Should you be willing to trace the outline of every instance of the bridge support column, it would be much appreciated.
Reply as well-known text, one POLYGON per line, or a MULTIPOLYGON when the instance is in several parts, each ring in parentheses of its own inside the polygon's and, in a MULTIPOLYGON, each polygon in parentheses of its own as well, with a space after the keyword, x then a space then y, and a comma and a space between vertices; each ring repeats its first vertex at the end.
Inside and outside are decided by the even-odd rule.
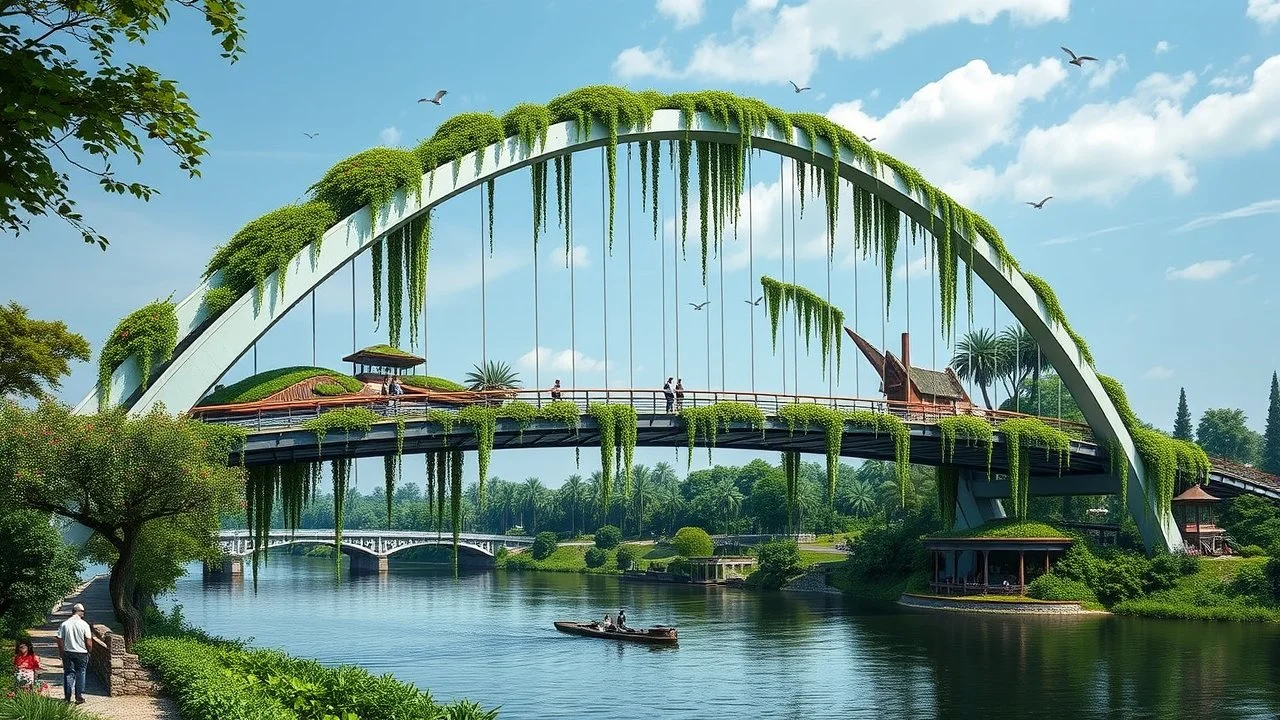
POLYGON ((973 484, 990 482, 985 474, 972 471, 961 471, 957 489, 956 529, 975 528, 987 522, 1004 518, 1005 514, 1000 499, 991 497, 979 497, 975 495, 973 484))
POLYGON ((212 562, 206 561, 203 566, 203 577, 208 578, 218 578, 243 577, 243 558, 238 556, 225 556, 219 561, 212 562))
POLYGON ((350 556, 350 572, 354 575, 361 575, 384 574, 388 571, 388 557, 362 553, 352 553, 350 556))

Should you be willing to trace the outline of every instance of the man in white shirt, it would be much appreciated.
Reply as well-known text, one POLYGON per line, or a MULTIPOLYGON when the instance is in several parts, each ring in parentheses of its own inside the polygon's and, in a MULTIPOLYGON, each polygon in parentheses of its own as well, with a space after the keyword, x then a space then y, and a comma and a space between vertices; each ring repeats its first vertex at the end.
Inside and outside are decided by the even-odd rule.
POLYGON ((56 635, 58 648, 63 661, 64 675, 64 700, 70 704, 74 690, 76 705, 85 703, 84 692, 89 661, 89 653, 93 646, 93 640, 91 628, 83 618, 85 611, 84 606, 78 603, 73 606, 73 615, 60 625, 56 635))

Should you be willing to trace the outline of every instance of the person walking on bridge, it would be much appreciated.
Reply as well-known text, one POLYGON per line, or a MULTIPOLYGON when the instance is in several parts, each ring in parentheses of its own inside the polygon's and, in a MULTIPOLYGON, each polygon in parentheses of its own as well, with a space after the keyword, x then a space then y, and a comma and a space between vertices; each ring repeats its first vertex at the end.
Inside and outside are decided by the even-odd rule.
POLYGON ((682 380, 678 378, 674 389, 675 395, 675 408, 678 413, 681 410, 683 406, 685 391, 682 380))
POLYGON ((675 393, 672 386, 673 377, 668 377, 663 387, 663 392, 666 404, 666 413, 671 413, 674 411, 675 399, 675 393))
POLYGON ((63 662, 64 680, 64 700, 70 704, 74 692, 75 704, 85 704, 84 692, 89 661, 89 653, 93 646, 92 630, 84 619, 85 607, 78 603, 73 606, 73 615, 59 626, 56 636, 56 643, 63 662))

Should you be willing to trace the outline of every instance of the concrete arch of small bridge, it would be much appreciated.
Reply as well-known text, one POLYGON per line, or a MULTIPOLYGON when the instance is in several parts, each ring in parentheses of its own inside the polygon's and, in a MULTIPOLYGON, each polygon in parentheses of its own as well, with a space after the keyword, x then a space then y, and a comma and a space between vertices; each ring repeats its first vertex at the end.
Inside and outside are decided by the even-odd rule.
MULTIPOLYGON (((399 553, 421 547, 452 547, 452 534, 431 531, 363 530, 345 530, 339 551, 351 558, 351 570, 355 573, 386 572, 389 558, 399 553)), ((458 546, 461 558, 469 557, 491 561, 502 547, 519 553, 532 545, 533 537, 494 535, 474 533, 460 533, 458 546)), ((243 559, 251 555, 255 548, 254 538, 246 531, 233 530, 219 532, 218 543, 223 552, 224 560, 221 572, 235 574, 242 572, 243 559)), ((267 550, 301 545, 330 546, 335 545, 336 533, 331 529, 319 530, 274 530, 267 535, 267 550)))

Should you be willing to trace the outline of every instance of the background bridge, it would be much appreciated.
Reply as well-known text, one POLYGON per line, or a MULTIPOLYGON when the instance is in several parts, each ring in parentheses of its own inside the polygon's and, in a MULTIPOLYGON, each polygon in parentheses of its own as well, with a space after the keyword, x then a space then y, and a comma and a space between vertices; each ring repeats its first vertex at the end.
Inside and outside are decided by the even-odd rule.
MULTIPOLYGON (((431 546, 452 547, 452 533, 440 533, 433 531, 379 530, 343 530, 341 551, 350 557, 352 572, 386 572, 388 559, 394 554, 414 548, 431 546)), ((533 537, 497 535, 464 532, 459 535, 459 554, 470 554, 492 559, 502 547, 514 551, 520 551, 533 545, 533 537)), ((254 537, 246 530, 222 530, 218 536, 218 543, 224 554, 224 571, 235 575, 242 571, 242 559, 253 553, 256 547, 254 537)), ((334 545, 337 536, 333 529, 291 531, 283 530, 272 531, 267 535, 266 546, 267 550, 298 545, 334 545)))

